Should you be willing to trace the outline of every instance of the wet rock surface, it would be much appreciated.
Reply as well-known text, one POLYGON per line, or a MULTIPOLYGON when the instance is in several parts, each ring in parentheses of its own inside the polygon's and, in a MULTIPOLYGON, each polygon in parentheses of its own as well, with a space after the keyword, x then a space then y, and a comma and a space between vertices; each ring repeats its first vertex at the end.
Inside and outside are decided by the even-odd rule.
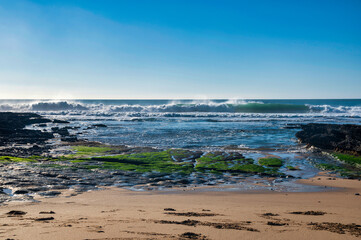
POLYGON ((347 124, 343 125, 333 124, 321 124, 311 123, 306 125, 301 125, 302 131, 296 133, 296 137, 303 143, 325 150, 329 150, 347 153, 361 155, 361 125, 351 125, 347 124))
POLYGON ((77 127, 58 127, 57 124, 66 124, 71 122, 60 120, 51 120, 34 113, 24 113, 0 112, 0 148, 1 146, 0 156, 12 156, 23 157, 35 155, 42 155, 50 150, 53 146, 47 142, 58 135, 63 142, 74 142, 78 141, 77 136, 69 133, 69 129, 73 130, 77 127), (38 127, 45 129, 39 130, 37 129, 25 129, 25 127, 31 125, 38 127), (54 126, 47 130, 44 128, 49 126, 54 126))
POLYGON ((0 146, 4 146, 7 144, 11 144, 15 143, 20 144, 24 144, 33 143, 42 144, 49 139, 53 138, 53 133, 43 132, 38 130, 34 130, 22 129, 27 125, 39 123, 44 123, 51 122, 51 120, 43 118, 40 115, 31 113, 18 113, 4 112, 0 114, 0 146))

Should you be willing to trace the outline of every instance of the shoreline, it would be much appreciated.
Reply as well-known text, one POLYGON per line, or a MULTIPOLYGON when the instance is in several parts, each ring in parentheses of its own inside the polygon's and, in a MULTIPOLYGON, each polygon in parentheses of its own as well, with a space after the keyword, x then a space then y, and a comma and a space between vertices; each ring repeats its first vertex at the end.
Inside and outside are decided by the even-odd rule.
POLYGON ((0 225, 2 229, 0 236, 4 238, 17 239, 49 239, 198 239, 314 239, 357 239, 361 234, 361 228, 359 218, 361 211, 361 196, 355 194, 361 192, 361 181, 344 179, 328 180, 332 175, 327 174, 301 181, 305 183, 323 186, 344 187, 336 190, 321 192, 295 192, 291 193, 277 192, 213 192, 184 191, 173 194, 161 194, 157 192, 136 192, 113 187, 98 191, 85 192, 75 196, 68 197, 64 195, 53 198, 42 198, 40 202, 26 203, 12 202, 0 208, 0 225), (5 214, 13 210, 22 211, 27 213, 21 216, 9 217, 5 214), (184 233, 192 233, 194 238, 188 238, 184 233), (49 214, 39 214, 45 211, 49 214), (165 211, 168 207, 170 211, 165 211))
MULTIPOLYGON (((281 151, 278 155, 273 152, 245 152, 240 149, 224 149, 220 151, 207 151, 180 149, 159 149, 144 147, 116 146, 77 140, 77 136, 71 133, 76 127, 64 126, 68 121, 43 119, 40 115, 19 114, 22 118, 18 120, 14 114, 6 114, 17 122, 7 128, 0 129, 8 150, 2 153, 0 169, 1 178, 0 199, 4 204, 0 205, 0 239, 80 239, 108 240, 113 239, 304 239, 356 239, 361 236, 360 216, 361 212, 361 181, 341 178, 327 172, 315 171, 317 165, 338 174, 346 173, 350 178, 359 176, 357 164, 361 157, 332 153, 327 158, 330 162, 308 162, 307 157, 322 153, 317 151, 288 153, 281 151), (23 129, 25 125, 35 124, 52 130, 23 129), (13 142, 23 144, 28 141, 34 143, 31 148, 13 147, 13 142), (341 168, 329 159, 336 157, 346 165, 341 168), (48 139, 57 140, 59 145, 48 146, 48 139), (13 155, 7 156, 7 151, 13 155)), ((318 128, 314 136, 325 142, 323 131, 334 126, 306 125, 318 128)), ((108 127, 102 123, 89 126, 94 129, 108 127)), ((333 138, 333 142, 342 144, 342 139, 333 138)), ((5 119, 3 122, 12 124, 5 119)))

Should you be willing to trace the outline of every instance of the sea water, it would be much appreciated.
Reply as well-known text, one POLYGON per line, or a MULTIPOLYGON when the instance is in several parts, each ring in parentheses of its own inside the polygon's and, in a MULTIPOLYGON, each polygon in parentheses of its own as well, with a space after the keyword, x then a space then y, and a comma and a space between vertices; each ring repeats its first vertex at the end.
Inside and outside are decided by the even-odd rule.
POLYGON ((343 100, 313 100, 308 100, 0 100, 0 111, 27 112, 35 112, 49 118, 61 119, 70 121, 72 126, 81 127, 76 131, 83 133, 78 137, 110 144, 120 145, 147 146, 163 148, 217 148, 227 146, 237 146, 241 148, 257 149, 258 148, 286 150, 300 147, 294 134, 301 129, 292 128, 300 124, 316 123, 361 124, 361 99, 343 100), (107 128, 88 128, 95 124, 105 124, 107 128))

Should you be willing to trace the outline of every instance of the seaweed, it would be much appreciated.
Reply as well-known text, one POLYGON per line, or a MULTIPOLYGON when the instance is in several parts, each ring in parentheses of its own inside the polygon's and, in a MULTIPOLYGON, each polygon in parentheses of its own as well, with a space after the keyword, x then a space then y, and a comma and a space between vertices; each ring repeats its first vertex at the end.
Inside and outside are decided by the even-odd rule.
POLYGON ((37 162, 37 160, 36 160, 38 156, 36 156, 28 158, 15 157, 9 156, 0 156, 0 162, 6 163, 9 162, 37 162))
POLYGON ((297 167, 296 167, 288 165, 288 166, 285 167, 289 170, 292 171, 301 170, 297 167))
POLYGON ((340 160, 341 161, 348 164, 355 166, 359 168, 361 168, 361 156, 357 156, 353 155, 338 153, 333 153, 333 156, 340 160))
POLYGON ((283 165, 283 161, 281 159, 277 158, 262 158, 258 160, 258 163, 261 165, 269 167, 281 167, 283 165))

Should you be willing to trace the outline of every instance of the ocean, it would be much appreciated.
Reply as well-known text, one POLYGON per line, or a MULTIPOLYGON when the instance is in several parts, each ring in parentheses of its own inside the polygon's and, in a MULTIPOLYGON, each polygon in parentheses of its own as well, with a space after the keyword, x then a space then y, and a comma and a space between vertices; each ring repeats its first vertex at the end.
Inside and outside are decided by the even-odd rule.
POLYGON ((70 121, 72 126, 81 127, 76 131, 83 132, 79 137, 110 144, 123 145, 146 146, 164 148, 216 148, 228 146, 236 146, 246 149, 266 148, 288 150, 299 147, 294 134, 300 129, 295 128, 299 124, 304 124, 313 122, 324 123, 361 124, 361 99, 340 100, 335 99, 307 100, 0 100, 0 111, 27 112, 35 112, 49 118, 61 119, 70 121), (88 128, 95 124, 105 124, 107 128, 88 128))

